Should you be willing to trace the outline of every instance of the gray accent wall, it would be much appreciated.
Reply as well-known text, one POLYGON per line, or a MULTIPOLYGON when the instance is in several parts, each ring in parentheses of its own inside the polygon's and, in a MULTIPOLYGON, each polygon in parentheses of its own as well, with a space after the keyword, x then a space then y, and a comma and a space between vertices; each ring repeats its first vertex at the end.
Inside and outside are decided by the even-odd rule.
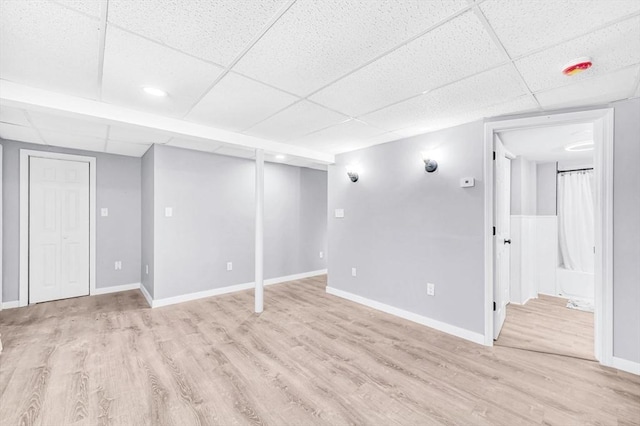
MULTIPOLYGON (((254 278, 255 162, 250 160, 160 145, 156 145, 153 155, 154 195, 154 240, 143 239, 144 245, 153 244, 153 299, 161 299, 252 282, 254 278), (164 216, 167 206, 173 209, 172 217, 164 216), (233 262, 233 271, 227 271, 226 263, 233 262)), ((313 271, 326 268, 326 259, 319 259, 319 251, 326 251, 326 172, 268 163, 265 168, 265 279, 313 271)))
POLYGON ((96 157, 96 183, 97 187, 96 202, 96 288, 102 288, 140 282, 141 220, 141 193, 140 176, 141 160, 137 158, 101 153, 91 152, 4 140, 0 140, 4 150, 3 163, 3 303, 14 301, 19 299, 19 249, 20 245, 19 232, 19 183, 20 149, 25 149, 96 157), (100 217, 100 210, 103 206, 109 209, 109 216, 100 217), (122 261, 122 270, 115 270, 114 263, 118 260, 122 261))
POLYGON ((536 176, 537 210, 537 215, 547 215, 556 216, 556 207, 557 187, 556 183, 557 175, 556 162, 549 162, 545 163, 538 163, 537 166, 536 176))
POLYGON ((344 291, 484 335, 484 233, 483 122, 475 122, 464 125, 335 156, 337 163, 329 168, 329 286, 344 291), (439 165, 437 172, 426 174, 421 156, 422 151, 432 151, 439 165), (352 163, 360 165, 360 180, 353 184, 346 175, 345 168, 352 163), (461 189, 459 180, 464 177, 475 177, 476 187, 461 189), (427 283, 435 283, 435 297, 427 296, 427 283), (344 218, 334 218, 334 209, 344 209, 344 218), (357 267, 357 276, 353 277, 350 270, 357 267))
POLYGON ((613 214, 614 238, 613 279, 614 317, 613 356, 640 363, 640 168, 637 164, 640 160, 640 97, 630 100, 618 102, 611 105, 615 108, 614 143, 614 187, 613 214))
POLYGON ((141 199, 141 214, 142 218, 141 237, 141 284, 152 298, 154 295, 154 197, 155 190, 154 177, 154 160, 155 144, 143 156, 141 162, 141 186, 142 190, 141 199))

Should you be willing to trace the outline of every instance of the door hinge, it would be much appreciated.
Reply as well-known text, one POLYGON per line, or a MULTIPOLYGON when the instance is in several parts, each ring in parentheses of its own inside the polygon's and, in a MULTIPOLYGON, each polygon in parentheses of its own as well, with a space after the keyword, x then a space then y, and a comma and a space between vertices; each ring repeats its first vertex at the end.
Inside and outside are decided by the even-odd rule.
POLYGON ((496 234, 496 228, 497 227, 493 226, 493 236, 497 235, 496 234))
POLYGON ((496 151, 493 151, 493 160, 496 160, 496 151))
POLYGON ((493 310, 495 313, 496 309, 496 303, 494 300, 493 305, 493 310))

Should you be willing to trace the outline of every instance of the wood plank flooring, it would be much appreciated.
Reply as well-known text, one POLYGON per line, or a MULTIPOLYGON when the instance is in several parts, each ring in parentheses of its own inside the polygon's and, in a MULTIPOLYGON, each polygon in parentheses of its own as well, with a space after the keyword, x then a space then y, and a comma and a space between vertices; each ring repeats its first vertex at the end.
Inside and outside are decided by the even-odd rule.
POLYGON ((589 361, 501 347, 486 348, 324 293, 325 278, 315 278, 266 287, 264 313, 254 315, 252 291, 214 297, 162 308, 149 309, 140 293, 135 291, 54 302, 0 312, 0 330, 5 348, 0 357, 0 424, 5 425, 274 425, 501 425, 534 424, 575 425, 581 424, 628 425, 640 423, 640 378, 589 361))
POLYGON ((546 352, 594 360, 594 314, 588 312, 566 308, 567 299, 543 295, 539 295, 539 299, 532 299, 524 305, 508 304, 507 309, 507 318, 499 337, 495 344, 501 346, 506 346, 528 350, 546 352))

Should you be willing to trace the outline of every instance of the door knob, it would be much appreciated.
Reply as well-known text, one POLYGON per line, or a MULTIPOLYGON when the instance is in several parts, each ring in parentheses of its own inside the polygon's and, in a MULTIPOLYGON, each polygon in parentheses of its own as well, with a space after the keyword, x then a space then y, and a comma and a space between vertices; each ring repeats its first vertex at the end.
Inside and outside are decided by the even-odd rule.
POLYGON ((511 244, 511 239, 504 239, 504 244, 511 244))

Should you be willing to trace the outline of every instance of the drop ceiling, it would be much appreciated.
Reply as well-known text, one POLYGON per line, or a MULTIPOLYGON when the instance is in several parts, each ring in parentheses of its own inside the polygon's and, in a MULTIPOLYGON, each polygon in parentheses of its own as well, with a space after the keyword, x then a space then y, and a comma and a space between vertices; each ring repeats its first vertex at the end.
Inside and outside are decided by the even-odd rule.
POLYGON ((253 148, 264 147, 270 154, 285 153, 287 163, 314 167, 331 162, 333 155, 487 117, 532 111, 602 104, 640 94, 640 0, 524 0, 221 0, 216 2, 185 0, 0 0, 0 121, 0 138, 134 156, 140 156, 154 143, 251 158, 253 148), (590 55, 595 66, 583 73, 569 78, 559 72, 570 59, 590 55), (168 91, 168 97, 154 99, 140 90, 147 85, 168 91))

